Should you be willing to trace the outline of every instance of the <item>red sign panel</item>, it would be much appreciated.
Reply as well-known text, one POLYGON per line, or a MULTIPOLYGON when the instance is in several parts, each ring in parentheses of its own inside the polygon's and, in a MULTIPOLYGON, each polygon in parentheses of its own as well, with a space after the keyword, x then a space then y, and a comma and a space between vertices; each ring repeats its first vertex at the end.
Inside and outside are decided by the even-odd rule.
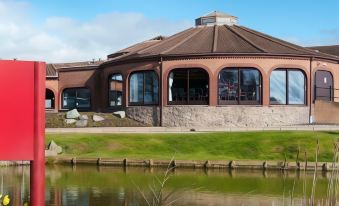
POLYGON ((36 138, 35 129, 35 97, 36 93, 35 88, 36 80, 35 82, 36 66, 38 65, 34 62, 10 61, 0 61, 0 146, 1 144, 0 153, 0 160, 34 160, 34 138, 36 138))

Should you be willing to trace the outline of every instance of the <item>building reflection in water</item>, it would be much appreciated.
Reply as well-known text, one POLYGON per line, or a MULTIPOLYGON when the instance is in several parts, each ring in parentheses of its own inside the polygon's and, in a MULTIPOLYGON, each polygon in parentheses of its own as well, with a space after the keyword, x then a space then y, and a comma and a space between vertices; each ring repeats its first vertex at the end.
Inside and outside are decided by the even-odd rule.
MULTIPOLYGON (((173 199, 180 198, 181 205, 194 205, 199 206, 211 204, 216 206, 221 205, 284 205, 283 194, 289 193, 295 182, 295 205, 300 205, 302 196, 302 187, 304 179, 311 185, 313 176, 311 172, 305 177, 303 173, 293 172, 256 171, 224 170, 191 170, 179 169, 174 172, 164 190, 165 195, 175 191, 173 199)), ((55 206, 71 206, 75 205, 88 206, 96 205, 141 206, 146 205, 144 200, 137 188, 138 186, 147 196, 150 194, 149 185, 153 183, 156 176, 160 178, 165 170, 156 168, 151 170, 147 168, 129 168, 127 171, 122 168, 102 167, 79 166, 75 169, 67 166, 50 166, 46 168, 46 205, 55 206)), ((16 206, 20 206, 29 201, 29 166, 18 167, 4 167, 0 168, 0 175, 4 178, 1 182, 1 190, 4 194, 8 194, 11 199, 11 205, 16 206)), ((319 172, 317 186, 317 199, 326 198, 326 194, 329 177, 319 172)), ((289 197, 286 200, 290 201, 289 197)))

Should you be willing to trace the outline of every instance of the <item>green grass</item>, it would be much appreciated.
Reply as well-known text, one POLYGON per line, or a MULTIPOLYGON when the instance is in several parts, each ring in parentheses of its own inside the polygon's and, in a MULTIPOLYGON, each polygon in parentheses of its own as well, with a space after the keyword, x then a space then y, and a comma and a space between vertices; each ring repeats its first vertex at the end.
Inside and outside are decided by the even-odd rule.
POLYGON ((170 159, 174 155, 175 159, 188 160, 284 160, 285 156, 289 160, 295 160, 298 149, 300 147, 300 158, 303 159, 306 150, 309 161, 315 161, 315 156, 316 142, 319 138, 320 146, 320 152, 319 161, 332 161, 333 151, 333 144, 339 136, 339 132, 277 132, 258 132, 204 133, 160 134, 156 133, 148 134, 47 134, 46 142, 53 140, 58 144, 62 146, 64 150, 63 156, 92 157, 126 158, 135 159, 170 159))

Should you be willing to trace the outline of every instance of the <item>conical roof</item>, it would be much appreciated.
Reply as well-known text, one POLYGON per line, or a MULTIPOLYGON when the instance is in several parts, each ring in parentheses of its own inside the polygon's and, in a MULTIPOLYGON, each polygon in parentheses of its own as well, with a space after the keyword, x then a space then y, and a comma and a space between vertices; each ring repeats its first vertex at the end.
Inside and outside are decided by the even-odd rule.
POLYGON ((172 36, 155 41, 149 42, 143 42, 129 48, 129 50, 133 50, 133 52, 126 53, 111 60, 112 61, 118 61, 132 59, 136 59, 158 57, 174 57, 209 56, 248 55, 281 56, 312 57, 316 57, 330 60, 339 61, 337 56, 326 54, 302 47, 251 29, 242 26, 234 25, 217 25, 213 26, 201 26, 187 29, 172 36))

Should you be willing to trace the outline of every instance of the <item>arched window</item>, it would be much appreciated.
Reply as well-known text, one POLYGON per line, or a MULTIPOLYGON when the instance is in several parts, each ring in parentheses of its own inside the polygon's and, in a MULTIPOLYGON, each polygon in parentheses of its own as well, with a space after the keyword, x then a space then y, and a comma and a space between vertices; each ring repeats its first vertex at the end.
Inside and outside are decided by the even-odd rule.
POLYGON ((53 91, 49 89, 46 89, 45 96, 45 109, 54 109, 55 105, 55 96, 53 91))
POLYGON ((314 87, 314 100, 333 101, 334 99, 333 94, 334 90, 333 85, 333 77, 331 72, 322 70, 318 70, 315 74, 314 87))
POLYGON ((123 90, 123 78, 121 74, 114 74, 110 77, 109 82, 109 107, 117 107, 122 106, 123 90))
POLYGON ((175 105, 207 105, 209 102, 209 77, 208 73, 204 70, 199 68, 184 68, 180 69, 176 69, 170 72, 168 80, 168 104, 175 105))
POLYGON ((67 109, 75 109, 73 108, 80 109, 88 109, 91 107, 90 94, 90 90, 86 88, 68 88, 64 90, 62 96, 62 108, 67 109))
POLYGON ((157 105, 159 102, 159 86, 158 77, 155 71, 142 71, 140 72, 135 72, 130 75, 129 82, 129 105, 157 105))
POLYGON ((262 80, 260 72, 254 68, 226 68, 219 72, 218 85, 218 96, 219 104, 223 105, 234 104, 245 104, 256 105, 261 104, 261 90, 262 80))
POLYGON ((271 73, 270 80, 270 104, 275 105, 302 105, 306 104, 306 79, 304 74, 301 70, 295 69, 276 69, 271 73))

